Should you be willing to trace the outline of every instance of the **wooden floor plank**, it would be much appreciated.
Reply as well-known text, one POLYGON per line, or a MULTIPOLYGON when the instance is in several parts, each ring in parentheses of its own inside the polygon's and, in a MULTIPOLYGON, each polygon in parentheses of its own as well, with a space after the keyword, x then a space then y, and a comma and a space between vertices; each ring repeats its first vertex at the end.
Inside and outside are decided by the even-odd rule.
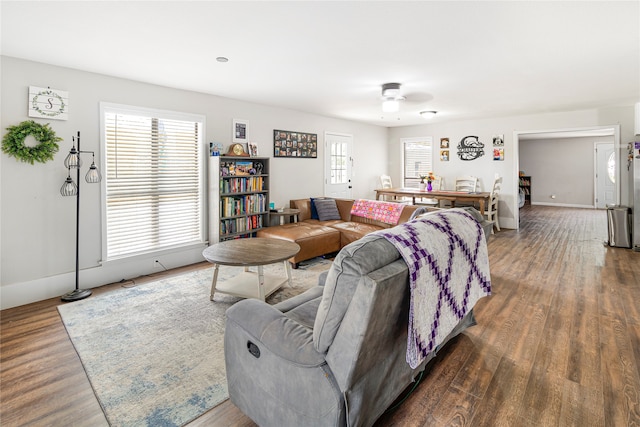
MULTIPOLYGON (((475 310, 478 325, 469 329, 442 349, 438 358, 427 367, 423 379, 398 408, 383 414, 376 426, 587 426, 627 426, 640 424, 640 253, 604 245, 607 235, 606 211, 526 205, 521 211, 520 230, 503 230, 490 237, 489 248, 493 295, 480 301, 475 310)), ((56 310, 61 301, 56 298, 0 312, 0 422, 1 426, 106 426, 107 422, 56 310)), ((227 400, 192 422, 190 426, 232 426, 247 427, 256 425, 227 400)), ((208 263, 198 264, 135 279, 134 283, 117 283, 94 289, 94 294, 121 291, 121 287, 139 284, 162 277, 210 267, 208 263)))
POLYGON ((604 422, 604 414, 603 395, 599 389, 592 389, 568 380, 564 380, 563 396, 562 400, 563 404, 558 424, 560 426, 591 427, 597 427, 606 425, 604 422))
POLYGON ((518 366, 517 362, 507 358, 502 358, 497 368, 485 395, 474 408, 474 413, 471 413, 467 416, 471 421, 470 425, 479 426, 513 426, 518 425, 519 415, 531 368, 527 367, 518 366))
POLYGON ((536 366, 532 371, 523 396, 522 405, 519 413, 520 417, 540 426, 551 426, 557 424, 558 416, 561 412, 563 403, 564 379, 553 372, 549 373, 541 366, 536 366))
POLYGON ((602 316, 600 322, 602 341, 602 365, 604 405, 605 425, 640 425, 640 380, 638 376, 638 366, 635 362, 634 352, 631 348, 629 337, 625 332, 626 324, 618 318, 602 316))

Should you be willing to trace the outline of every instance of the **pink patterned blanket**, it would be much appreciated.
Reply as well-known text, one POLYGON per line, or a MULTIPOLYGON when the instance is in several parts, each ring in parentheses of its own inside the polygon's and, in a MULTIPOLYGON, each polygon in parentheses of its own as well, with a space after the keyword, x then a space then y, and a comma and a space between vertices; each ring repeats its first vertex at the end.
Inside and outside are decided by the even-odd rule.
POLYGON ((392 243, 401 254, 409 269, 411 294, 408 335, 407 360, 412 369, 420 365, 427 355, 439 346, 464 316, 468 314, 480 298, 491 294, 491 286, 487 246, 482 227, 470 214, 460 209, 450 209, 425 216, 389 229, 376 232, 392 243))
POLYGON ((382 222, 388 224, 393 225, 397 224, 403 209, 404 205, 400 203, 385 202, 374 200, 358 199, 352 204, 351 215, 354 215, 382 222))

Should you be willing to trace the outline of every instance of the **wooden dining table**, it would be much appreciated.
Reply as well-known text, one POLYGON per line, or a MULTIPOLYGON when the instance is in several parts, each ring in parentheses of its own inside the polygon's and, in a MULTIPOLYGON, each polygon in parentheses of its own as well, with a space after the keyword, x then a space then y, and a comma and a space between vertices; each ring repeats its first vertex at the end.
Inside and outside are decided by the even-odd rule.
POLYGON ((464 202, 476 202, 479 204, 480 212, 484 214, 486 201, 490 198, 490 192, 465 192, 450 190, 434 190, 430 191, 413 188, 388 188, 386 189, 376 189, 376 199, 379 200, 384 196, 403 197, 412 199, 412 204, 416 205, 416 198, 427 198, 441 200, 449 200, 454 208, 457 201, 464 202))

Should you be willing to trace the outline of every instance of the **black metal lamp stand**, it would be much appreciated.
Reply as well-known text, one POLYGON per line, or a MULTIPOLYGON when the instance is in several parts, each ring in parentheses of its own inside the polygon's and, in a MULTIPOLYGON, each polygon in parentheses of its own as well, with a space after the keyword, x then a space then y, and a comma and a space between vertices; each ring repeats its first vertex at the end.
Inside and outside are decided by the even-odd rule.
POLYGON ((93 151, 80 151, 80 133, 78 130, 77 135, 77 151, 75 146, 76 138, 72 137, 74 144, 64 162, 68 170, 68 176, 62 186, 60 191, 63 196, 76 196, 76 238, 75 271, 75 289, 65 294, 61 298, 62 301, 74 301, 83 299, 89 297, 92 293, 91 289, 79 289, 79 229, 80 207, 80 168, 82 164, 80 156, 80 153, 91 153, 93 157, 92 163, 84 179, 89 183, 99 183, 101 180, 101 176, 95 164, 95 155, 93 151), (75 183, 70 175, 70 171, 74 167, 77 171, 77 176, 75 183))

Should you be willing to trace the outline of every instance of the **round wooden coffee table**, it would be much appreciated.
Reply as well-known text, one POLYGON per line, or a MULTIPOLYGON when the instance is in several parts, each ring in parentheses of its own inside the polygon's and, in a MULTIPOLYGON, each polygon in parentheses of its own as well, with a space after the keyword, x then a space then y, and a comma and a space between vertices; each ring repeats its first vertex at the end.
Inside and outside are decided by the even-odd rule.
POLYGON ((214 264, 214 270, 210 298, 213 302, 214 292, 218 292, 245 298, 254 298, 262 300, 277 290, 287 281, 291 287, 291 266, 287 260, 299 252, 300 246, 295 243, 280 239, 257 237, 223 241, 212 245, 203 251, 203 255, 206 260, 214 264), (245 267, 243 272, 232 278, 221 283, 217 283, 218 270, 220 265, 245 267), (286 273, 286 277, 270 275, 265 275, 262 266, 284 261, 286 273), (249 270, 251 266, 257 266, 257 273, 249 270))

